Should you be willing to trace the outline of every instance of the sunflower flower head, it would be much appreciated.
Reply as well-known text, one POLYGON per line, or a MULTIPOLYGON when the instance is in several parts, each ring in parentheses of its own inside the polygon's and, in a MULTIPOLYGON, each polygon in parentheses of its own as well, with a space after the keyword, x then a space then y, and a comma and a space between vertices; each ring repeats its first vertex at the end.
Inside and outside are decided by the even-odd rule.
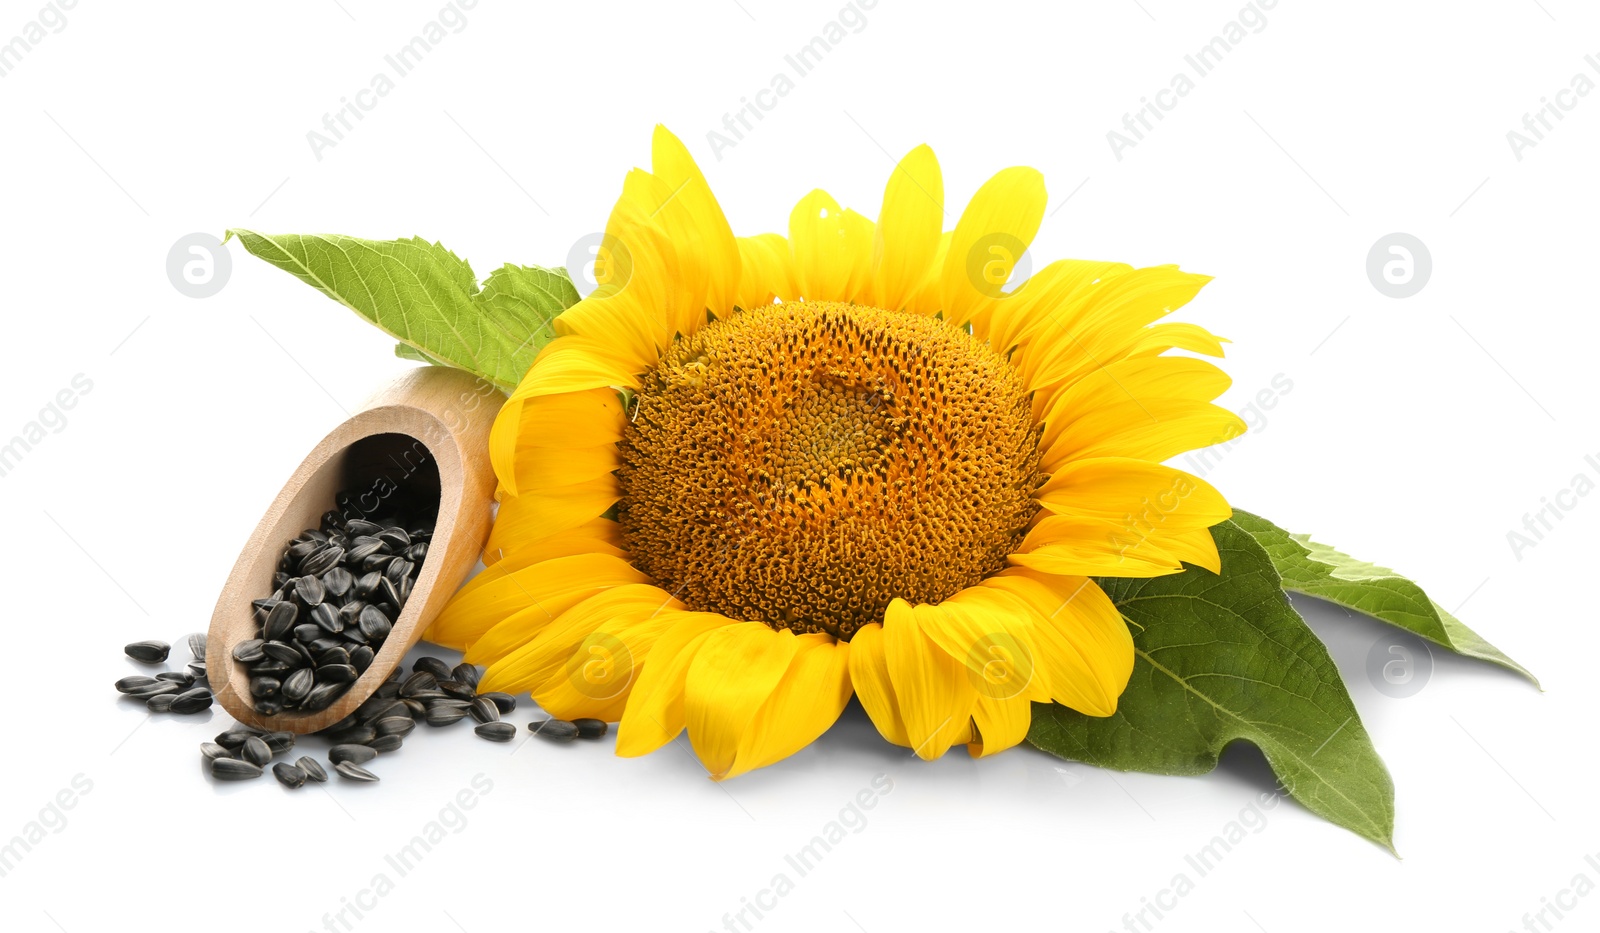
POLYGON ((1045 212, 1045 185, 1034 169, 1006 168, 981 187, 948 231, 939 163, 925 145, 910 152, 891 173, 876 223, 813 190, 790 213, 788 233, 735 237, 701 172, 677 138, 657 127, 651 169, 627 174, 594 267, 599 288, 557 318, 556 331, 496 419, 490 454, 503 489, 483 573, 461 590, 429 633, 487 668, 483 689, 528 692, 553 715, 619 720, 618 754, 644 755, 686 732, 699 759, 718 780, 781 760, 823 734, 855 695, 885 739, 933 759, 959 743, 981 757, 1024 739, 1033 702, 1055 701, 1093 716, 1111 715, 1133 669, 1133 643, 1125 621, 1090 576, 1146 577, 1220 564, 1209 528, 1231 514, 1217 490, 1161 461, 1243 432, 1239 418, 1212 403, 1230 382, 1213 364, 1168 350, 1221 356, 1221 340, 1196 325, 1160 321, 1208 281, 1175 268, 1058 260, 1007 290, 1045 212))

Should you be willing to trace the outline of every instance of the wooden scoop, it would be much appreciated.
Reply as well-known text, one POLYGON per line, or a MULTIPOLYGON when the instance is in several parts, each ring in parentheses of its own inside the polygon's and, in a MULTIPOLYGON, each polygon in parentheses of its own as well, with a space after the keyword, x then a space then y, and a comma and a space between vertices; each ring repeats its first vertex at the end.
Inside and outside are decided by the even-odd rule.
POLYGON ((490 526, 495 480, 488 456, 488 435, 504 396, 483 381, 463 371, 428 365, 410 372, 370 399, 363 409, 329 433, 295 470, 247 541, 216 604, 208 635, 206 665, 214 695, 238 721, 273 731, 313 733, 346 717, 385 681, 414 646, 478 560, 490 526), (330 706, 316 713, 290 709, 267 717, 255 712, 246 666, 232 659, 238 642, 260 637, 251 602, 275 591, 274 576, 286 545, 305 529, 318 527, 340 491, 350 491, 358 509, 379 514, 388 495, 399 494, 414 502, 438 496, 438 516, 429 548, 409 597, 370 667, 330 706))

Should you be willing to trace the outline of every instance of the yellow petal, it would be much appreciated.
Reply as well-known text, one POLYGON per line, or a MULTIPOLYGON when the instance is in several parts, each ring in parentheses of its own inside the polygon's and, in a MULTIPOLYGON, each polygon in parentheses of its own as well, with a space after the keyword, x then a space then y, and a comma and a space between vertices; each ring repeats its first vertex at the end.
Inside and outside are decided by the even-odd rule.
POLYGON ((676 738, 685 728, 685 688, 690 666, 702 646, 713 632, 729 627, 749 624, 734 621, 715 613, 670 611, 662 614, 668 626, 656 640, 631 692, 618 731, 616 754, 623 757, 635 757, 649 753, 676 738))
POLYGON ((883 625, 884 650, 891 683, 906 725, 908 743, 919 757, 929 760, 942 756, 967 728, 971 710, 977 695, 964 664, 944 651, 924 632, 922 619, 929 607, 913 607, 902 599, 895 599, 887 608, 883 625))
POLYGON ((776 687, 745 730, 732 767, 724 777, 732 777, 779 761, 807 746, 830 728, 845 708, 851 695, 849 645, 827 634, 808 634, 795 637, 795 654, 776 687))
POLYGON ((968 744, 969 754, 978 758, 989 756, 1017 745, 1026 738, 1031 722, 1031 703, 1023 697, 999 699, 980 696, 973 707, 972 718, 977 736, 980 740, 968 744))
POLYGON ((655 365, 670 339, 666 323, 659 314, 640 308, 630 294, 586 298, 564 311, 553 323, 552 328, 558 335, 587 337, 606 345, 614 356, 633 372, 643 372, 655 365))
POLYGON ((970 586, 941 603, 917 606, 917 619, 924 633, 948 655, 966 666, 968 679, 979 695, 994 698, 1024 696, 1033 701, 1045 702, 1049 697, 1048 686, 1042 677, 1035 677, 1036 651, 1031 642, 1028 621, 1020 607, 993 600, 989 592, 970 586))
POLYGON ((797 648, 795 637, 789 630, 776 631, 760 623, 750 622, 715 630, 697 652, 685 682, 685 719, 692 747, 713 779, 722 779, 731 770, 740 742, 756 712, 768 699, 791 662, 797 648))
POLYGON ((662 125, 655 128, 652 151, 652 171, 674 191, 674 203, 682 205, 689 219, 690 236, 678 249, 680 264, 696 263, 704 268, 697 276, 704 281, 704 306, 718 317, 725 316, 733 305, 733 295, 740 281, 741 255, 730 227, 720 206, 701 171, 683 144, 662 125))
POLYGON ((888 741, 897 745, 909 747, 905 724, 889 677, 881 625, 873 622, 858 629, 849 643, 849 675, 853 688, 863 707, 882 736, 888 741))
POLYGON ((789 244, 783 236, 773 233, 737 238, 741 264, 741 277, 735 300, 738 307, 747 309, 760 307, 773 303, 774 299, 792 300, 799 296, 789 244))
POLYGON ((1135 657, 1132 637, 1118 609, 1095 583, 1086 577, 1049 575, 1022 568, 1012 568, 985 579, 980 585, 1011 595, 1034 611, 1033 634, 1039 659, 1055 701, 1091 716, 1110 716, 1114 711, 1131 674, 1135 657))
POLYGON ((1209 528, 1203 528, 1168 536, 1163 542, 1164 549, 1170 554, 1187 563, 1201 567, 1214 573, 1221 573, 1221 559, 1213 536, 1209 528))
POLYGON ((559 670, 531 690, 533 699, 552 715, 569 720, 586 717, 611 722, 620 720, 633 685, 660 636, 677 622, 672 613, 681 610, 681 605, 661 590, 663 608, 658 611, 618 611, 614 606, 580 642, 572 646, 559 670))
POLYGON ((517 432, 516 444, 519 451, 525 448, 583 448, 615 443, 621 439, 626 423, 626 416, 618 393, 609 387, 529 399, 524 406, 517 432))
MULTIPOLYGON (((516 693, 537 688, 562 670, 586 638, 604 624, 641 622, 667 610, 683 608, 668 593, 650 584, 625 584, 602 590, 563 612, 523 643, 489 663, 480 685, 484 692, 499 691, 516 693)), ((476 644, 466 657, 475 664, 489 659, 478 656, 476 644)), ((492 632, 478 644, 491 640, 492 632)), ((663 629, 669 620, 662 620, 663 629)))
POLYGON ((604 341, 582 336, 566 336, 555 339, 542 350, 509 401, 520 401, 532 398, 606 387, 638 388, 640 372, 619 356, 604 341))
POLYGON ((869 281, 874 231, 872 222, 853 211, 841 209, 835 200, 824 191, 817 189, 802 198, 791 212, 789 224, 789 238, 798 285, 805 299, 813 301, 850 301, 863 291, 869 281))
POLYGON ((625 175, 623 191, 609 220, 601 247, 608 259, 606 280, 596 289, 595 295, 615 294, 661 321, 668 335, 693 332, 705 321, 704 302, 707 269, 689 254, 694 233, 687 210, 674 196, 673 188, 651 173, 636 169, 625 175))
POLYGON ((941 235, 928 273, 915 288, 906 304, 905 310, 910 313, 929 317, 939 315, 942 310, 941 287, 942 273, 948 254, 953 233, 945 230, 941 235))
POLYGON ((1146 578, 1180 572, 1182 568, 1179 558, 1165 550, 1142 529, 1129 527, 1125 524, 1076 516, 1046 514, 1033 525, 1016 552, 1007 556, 1011 564, 1057 575, 1109 576, 1146 578))
MULTIPOLYGON (((1063 389, 1056 395, 1045 417, 1046 430, 1041 440, 1041 446, 1049 446, 1072 424, 1110 405, 1131 401, 1138 402, 1159 399, 1183 399, 1208 402, 1220 396, 1231 384, 1231 378, 1210 362, 1184 357, 1146 357, 1115 361, 1097 369, 1063 389)), ((1154 420, 1153 413, 1145 420, 1154 420)))
POLYGON ((1026 343, 1039 331, 1048 328, 1071 333, 1081 306, 1075 299, 1086 289, 1106 276, 1132 269, 1125 264, 1099 261, 1073 260, 1057 260, 1033 275, 1008 300, 996 303, 989 338, 992 345, 1002 352, 1026 343))
POLYGON ((1186 399, 1146 399, 1110 403, 1063 425, 1059 434, 1045 444, 1040 469, 1051 474, 1073 460, 1107 457, 1133 458, 1160 462, 1184 452, 1227 442, 1245 433, 1248 428, 1238 415, 1211 403, 1186 399))
POLYGON ((1109 457, 1074 461, 1063 466, 1034 495, 1041 505, 1052 513, 1122 524, 1130 534, 1157 539, 1175 533, 1205 528, 1231 517, 1231 509, 1219 491, 1198 477, 1165 465, 1128 458, 1109 457))
POLYGON ((499 567, 504 562, 503 571, 516 570, 544 560, 581 553, 600 553, 619 557, 624 556, 619 525, 609 519, 597 518, 566 530, 549 533, 539 516, 536 501, 507 495, 501 501, 497 518, 491 529, 482 559, 490 567, 499 567))
POLYGON ((649 579, 620 558, 603 554, 579 554, 545 561, 508 573, 492 567, 471 580, 457 592, 430 627, 427 636, 430 641, 453 647, 470 645, 479 640, 485 632, 512 615, 548 602, 553 604, 571 594, 584 593, 626 583, 644 582, 649 579))
POLYGON ((1037 232, 1044 213, 1047 197, 1042 175, 1032 168, 1015 167, 1001 170, 979 189, 967 206, 955 228, 942 269, 940 295, 946 321, 959 324, 968 321, 993 304, 1037 232))
POLYGON ((1225 354, 1222 345, 1225 341, 1201 326, 1185 322, 1172 322, 1154 325, 1144 330, 1127 350, 1129 356, 1156 355, 1175 348, 1220 358, 1225 354))
POLYGON ((621 495, 617 477, 609 473, 590 480, 563 486, 529 488, 523 489, 520 495, 502 497, 502 511, 514 497, 514 514, 530 516, 526 521, 536 526, 541 537, 551 535, 577 527, 598 518, 617 502, 621 495))
POLYGON ((873 255, 874 303, 879 308, 897 310, 905 306, 916 288, 928 276, 938 249, 944 214, 943 176, 931 147, 922 145, 908 153, 897 165, 886 187, 875 235, 873 255))

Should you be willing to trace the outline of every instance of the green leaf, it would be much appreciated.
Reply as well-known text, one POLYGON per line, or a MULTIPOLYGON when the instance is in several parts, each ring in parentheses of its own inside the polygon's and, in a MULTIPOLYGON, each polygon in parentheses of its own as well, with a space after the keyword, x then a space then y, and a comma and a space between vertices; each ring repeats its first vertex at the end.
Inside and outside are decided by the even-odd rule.
POLYGON ((362 316, 410 349, 399 356, 465 369, 509 392, 525 373, 540 349, 554 337, 552 319, 579 299, 565 270, 507 265, 494 272, 480 289, 469 264, 441 245, 417 238, 381 241, 334 235, 267 235, 243 229, 229 230, 223 240, 237 236, 247 251, 306 282, 362 316))
POLYGON ((1357 560, 1330 547, 1311 541, 1308 535, 1293 535, 1264 518, 1237 509, 1232 520, 1266 550, 1288 591, 1319 598, 1365 614, 1411 632, 1464 656, 1485 660, 1517 672, 1538 685, 1537 678, 1430 599, 1418 585, 1388 569, 1357 560))
POLYGON ((1212 771, 1225 745, 1243 738, 1259 747, 1289 794, 1311 811, 1393 851, 1393 786, 1327 650, 1287 601, 1269 557, 1249 534, 1230 521, 1212 528, 1223 562, 1220 576, 1198 568, 1152 579, 1106 579, 1098 581, 1126 617, 1135 636, 1135 668, 1114 716, 1096 719, 1055 704, 1036 704, 1028 741, 1051 754, 1118 770, 1190 775, 1212 771))

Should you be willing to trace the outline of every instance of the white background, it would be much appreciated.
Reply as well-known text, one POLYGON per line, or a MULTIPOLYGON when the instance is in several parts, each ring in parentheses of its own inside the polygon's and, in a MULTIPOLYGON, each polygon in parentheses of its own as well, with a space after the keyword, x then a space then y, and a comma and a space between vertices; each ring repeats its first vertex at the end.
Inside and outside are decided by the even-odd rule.
MULTIPOLYGON (((202 630, 239 545, 306 449, 403 367, 385 338, 341 308, 233 246, 233 277, 214 298, 185 298, 166 278, 167 251, 180 236, 229 228, 440 238, 485 274, 504 261, 561 265, 574 241, 600 227, 629 167, 648 164, 651 125, 666 122, 699 158, 738 232, 783 231, 792 202, 816 185, 873 216, 894 158, 924 141, 939 153, 953 207, 1000 166, 1028 163, 1047 174, 1052 204, 1034 255, 1180 264, 1217 278, 1181 315, 1230 337, 1235 409, 1283 374, 1293 387, 1208 476, 1237 504, 1404 573, 1542 678, 1546 693, 1503 671, 1436 654, 1431 679, 1417 696, 1392 700, 1368 683, 1365 658, 1383 629, 1324 607, 1303 607, 1330 646, 1397 787, 1396 857, 1285 803, 1154 927, 1161 930, 1513 929, 1574 881, 1600 843, 1593 783, 1596 631, 1591 589, 1600 496, 1584 497, 1537 546, 1514 553, 1506 534, 1594 466, 1595 220, 1600 93, 1585 98, 1518 160, 1505 136, 1600 54, 1600 16, 1575 0, 1515 0, 1478 4, 1283 1, 1139 144, 1115 157, 1105 136, 1240 12, 1238 0, 970 6, 884 0, 742 140, 716 158, 706 137, 834 18, 841 4, 747 0, 684 4, 524 4, 486 0, 320 160, 306 138, 439 11, 439 2, 81 3, 0 81, 0 251, 5 339, 0 439, 22 430, 80 372, 94 387, 0 482, 7 651, 0 841, 22 831, 76 776, 93 787, 0 881, 5 929, 81 932, 170 921, 261 930, 316 929, 384 872, 396 883, 355 926, 375 930, 712 930, 785 871, 796 884, 756 926, 761 930, 1118 929, 1212 838, 1273 779, 1249 748, 1203 779, 1113 774, 1020 748, 992 760, 920 762, 878 740, 858 708, 816 745, 775 767, 717 786, 680 747, 621 761, 604 744, 497 746, 461 728, 420 733, 378 766, 382 784, 287 791, 271 780, 217 787, 203 775, 196 750, 228 717, 153 717, 112 693, 125 641, 202 630), (1395 230, 1419 236, 1432 252, 1432 279, 1414 298, 1384 298, 1364 272, 1369 246, 1395 230), (894 782, 866 823, 801 879, 784 863, 881 772, 894 782), (480 774, 492 784, 453 832, 403 878, 385 863, 480 774)), ((40 1, 0 1, 0 43, 24 32, 40 1)), ((1585 897, 1551 929, 1600 929, 1600 896, 1585 897)))

